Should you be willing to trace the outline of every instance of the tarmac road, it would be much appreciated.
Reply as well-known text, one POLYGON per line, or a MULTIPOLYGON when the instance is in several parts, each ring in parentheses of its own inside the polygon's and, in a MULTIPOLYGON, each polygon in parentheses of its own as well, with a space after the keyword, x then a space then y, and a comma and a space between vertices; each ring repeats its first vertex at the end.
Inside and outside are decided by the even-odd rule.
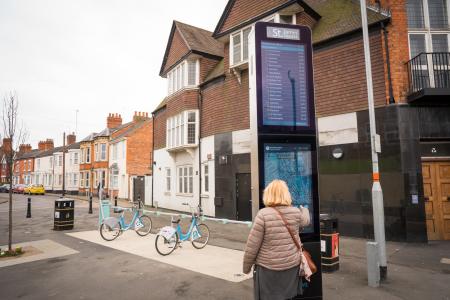
MULTIPOLYGON (((99 245, 68 236, 62 232, 53 231, 53 211, 55 196, 32 196, 32 219, 26 219, 27 196, 15 195, 13 204, 13 238, 15 242, 49 239, 80 252, 66 256, 0 268, 0 299, 174 299, 252 299, 252 281, 248 280, 238 283, 232 283, 99 245)), ((341 252, 341 267, 338 272, 323 275, 324 287, 324 299, 437 299, 450 300, 450 265, 440 263, 442 258, 450 258, 450 242, 437 242, 423 244, 388 243, 389 267, 388 281, 377 289, 367 287, 365 257, 365 240, 342 238, 340 246, 341 252)), ((207 224, 211 227, 212 237, 211 244, 236 249, 243 249, 248 231, 246 226, 237 227, 229 224, 207 224)), ((98 210, 95 202, 93 215, 88 214, 88 202, 77 200, 75 206, 75 232, 97 229, 98 210)), ((3 202, 0 206, 0 245, 7 245, 8 217, 8 204, 3 202)), ((154 229, 166 225, 171 221, 163 217, 154 218, 154 229)), ((8 194, 0 194, 0 201, 6 198, 8 194)))

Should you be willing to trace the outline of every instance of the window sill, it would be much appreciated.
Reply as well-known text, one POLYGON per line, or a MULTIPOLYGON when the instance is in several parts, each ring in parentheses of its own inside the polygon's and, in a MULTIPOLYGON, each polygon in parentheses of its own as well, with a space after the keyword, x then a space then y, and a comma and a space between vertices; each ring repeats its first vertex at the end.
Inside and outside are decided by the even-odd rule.
POLYGON ((201 194, 201 196, 199 197, 204 198, 209 198, 209 194, 201 194))
POLYGON ((180 89, 175 92, 171 92, 173 93, 167 95, 168 98, 176 96, 186 91, 194 90, 198 90, 199 89, 197 85, 193 85, 195 86, 187 86, 180 89))
POLYGON ((188 197, 192 197, 195 196, 191 193, 186 193, 188 194, 182 193, 176 193, 176 196, 188 197))
POLYGON ((167 149, 168 152, 177 152, 187 150, 185 149, 195 148, 199 145, 197 144, 184 144, 179 146, 168 148, 167 149))
POLYGON ((171 195, 171 192, 164 192, 164 195, 169 196, 171 195))
POLYGON ((246 60, 232 65, 230 65, 230 69, 234 69, 243 70, 248 69, 248 60, 246 60))

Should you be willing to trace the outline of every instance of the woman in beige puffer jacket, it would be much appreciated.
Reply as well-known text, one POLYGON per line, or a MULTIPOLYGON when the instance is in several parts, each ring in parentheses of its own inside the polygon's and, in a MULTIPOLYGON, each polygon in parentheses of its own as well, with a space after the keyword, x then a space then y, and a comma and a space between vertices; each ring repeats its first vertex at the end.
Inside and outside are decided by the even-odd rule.
POLYGON ((248 238, 244 255, 243 268, 243 272, 247 274, 251 271, 251 267, 255 264, 254 273, 254 289, 255 299, 283 300, 295 297, 302 290, 298 288, 302 286, 299 277, 300 253, 280 216, 274 208, 278 209, 287 221, 291 229, 300 244, 299 230, 309 225, 310 221, 309 209, 301 207, 299 208, 291 206, 292 200, 287 186, 285 182, 281 180, 273 180, 266 188, 264 192, 263 201, 266 207, 258 212, 248 238))

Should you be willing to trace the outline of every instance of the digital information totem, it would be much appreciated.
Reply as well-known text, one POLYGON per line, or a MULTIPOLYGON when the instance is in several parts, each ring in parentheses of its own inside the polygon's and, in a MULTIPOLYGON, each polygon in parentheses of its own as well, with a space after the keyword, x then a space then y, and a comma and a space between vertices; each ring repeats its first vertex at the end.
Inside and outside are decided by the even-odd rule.
POLYGON ((274 179, 284 180, 288 186, 295 206, 303 206, 309 209, 311 216, 311 223, 300 235, 305 248, 310 252, 319 270, 312 278, 310 283, 304 282, 304 294, 298 299, 322 299, 322 290, 319 206, 318 189, 316 127, 314 97, 311 32, 309 27, 283 24, 261 22, 256 24, 249 43, 250 55, 249 75, 250 79, 250 115, 252 142, 251 164, 252 176, 252 199, 260 199, 252 202, 252 213, 254 218, 260 208, 264 207, 262 201, 263 189, 274 179))

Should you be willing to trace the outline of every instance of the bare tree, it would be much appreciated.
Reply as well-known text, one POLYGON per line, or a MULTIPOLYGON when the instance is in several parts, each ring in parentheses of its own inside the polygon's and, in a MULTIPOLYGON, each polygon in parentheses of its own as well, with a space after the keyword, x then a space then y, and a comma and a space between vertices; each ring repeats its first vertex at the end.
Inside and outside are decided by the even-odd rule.
POLYGON ((8 170, 8 180, 10 185, 9 194, 9 226, 8 249, 11 253, 12 249, 12 194, 13 172, 14 161, 20 144, 23 144, 27 137, 27 132, 22 124, 18 127, 18 113, 19 103, 17 93, 11 92, 3 97, 3 115, 2 117, 4 134, 4 138, 7 139, 7 144, 4 143, 3 148, 8 170))

